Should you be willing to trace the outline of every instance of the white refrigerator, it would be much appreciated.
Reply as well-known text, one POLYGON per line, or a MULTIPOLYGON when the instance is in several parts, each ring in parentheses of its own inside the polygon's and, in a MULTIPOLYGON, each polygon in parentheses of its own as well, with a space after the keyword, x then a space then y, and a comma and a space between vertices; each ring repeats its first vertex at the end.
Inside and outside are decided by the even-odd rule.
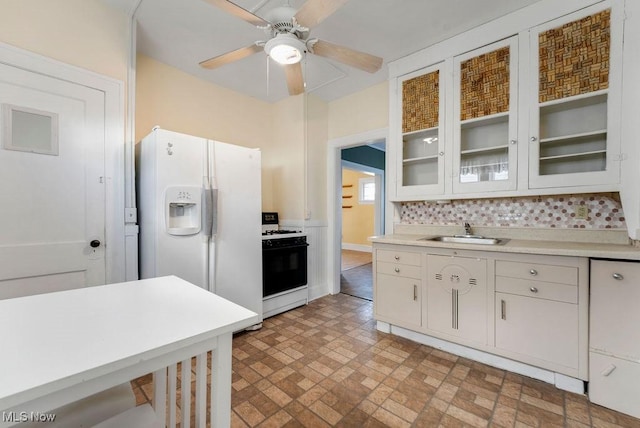
POLYGON ((141 278, 175 275, 262 315, 261 183, 261 151, 155 128, 152 132, 136 145, 136 178, 140 235, 139 262, 141 278))

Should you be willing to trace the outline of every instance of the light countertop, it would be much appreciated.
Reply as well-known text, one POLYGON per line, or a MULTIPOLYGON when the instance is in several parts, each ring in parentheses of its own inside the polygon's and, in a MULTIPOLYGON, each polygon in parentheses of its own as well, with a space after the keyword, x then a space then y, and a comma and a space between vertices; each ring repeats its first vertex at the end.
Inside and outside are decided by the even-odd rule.
POLYGON ((370 241, 374 243, 402 245, 436 248, 444 248, 493 252, 537 254, 544 255, 553 255, 630 260, 640 260, 640 248, 627 244, 543 240, 525 239, 509 239, 505 244, 493 245, 446 243, 427 240, 438 235, 434 234, 391 234, 387 235, 370 237, 370 241))

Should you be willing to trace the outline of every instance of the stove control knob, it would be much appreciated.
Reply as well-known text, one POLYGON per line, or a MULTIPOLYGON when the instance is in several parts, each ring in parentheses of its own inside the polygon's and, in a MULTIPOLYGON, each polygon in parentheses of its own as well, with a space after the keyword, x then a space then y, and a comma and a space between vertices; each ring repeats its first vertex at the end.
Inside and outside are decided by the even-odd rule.
POLYGON ((263 243, 264 246, 267 247, 272 247, 273 243, 272 244, 272 240, 265 240, 263 243))

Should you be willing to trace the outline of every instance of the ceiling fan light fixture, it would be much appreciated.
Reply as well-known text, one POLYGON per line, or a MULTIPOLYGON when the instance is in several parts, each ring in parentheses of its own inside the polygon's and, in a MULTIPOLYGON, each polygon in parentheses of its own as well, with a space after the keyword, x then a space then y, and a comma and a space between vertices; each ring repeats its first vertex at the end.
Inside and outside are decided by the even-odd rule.
POLYGON ((294 64, 301 61, 303 53, 305 50, 305 44, 295 36, 291 34, 279 34, 270 40, 265 44, 264 49, 268 56, 278 63, 284 65, 294 64))

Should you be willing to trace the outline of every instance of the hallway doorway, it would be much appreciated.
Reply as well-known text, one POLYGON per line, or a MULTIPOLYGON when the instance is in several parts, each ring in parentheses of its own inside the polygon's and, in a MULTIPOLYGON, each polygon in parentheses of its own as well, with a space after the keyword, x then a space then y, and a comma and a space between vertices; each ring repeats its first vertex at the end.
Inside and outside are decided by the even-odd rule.
POLYGON ((341 255, 340 288, 341 293, 371 301, 373 300, 373 283, 371 255, 372 247, 369 237, 383 233, 384 198, 385 143, 383 139, 382 141, 341 149, 342 180, 341 191, 342 204, 341 209, 341 255))
POLYGON ((373 300, 372 256, 372 252, 367 252, 343 249, 341 253, 342 267, 340 279, 341 281, 341 293, 371 301, 373 300))
MULTIPOLYGON (((329 280, 329 289, 332 294, 337 294, 341 292, 341 282, 343 269, 342 264, 342 233, 343 209, 342 168, 346 162, 359 163, 352 160, 345 160, 342 155, 344 151, 363 147, 381 145, 376 152, 385 145, 387 138, 387 129, 379 129, 339 138, 329 141, 327 155, 328 174, 327 195, 328 219, 328 231, 329 241, 327 247, 327 253, 329 280)), ((391 204, 385 200, 385 172, 387 159, 386 155, 383 163, 373 171, 376 176, 376 191, 380 192, 380 196, 376 201, 376 211, 374 235, 384 234, 385 227, 388 220, 385 212, 391 204)))

